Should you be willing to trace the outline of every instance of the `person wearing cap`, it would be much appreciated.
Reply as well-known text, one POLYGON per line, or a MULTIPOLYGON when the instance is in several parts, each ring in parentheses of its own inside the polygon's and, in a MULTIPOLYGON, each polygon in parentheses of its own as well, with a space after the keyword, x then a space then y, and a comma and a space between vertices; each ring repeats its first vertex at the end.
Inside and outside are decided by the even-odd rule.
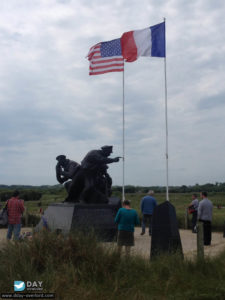
POLYGON ((147 195, 146 196, 142 198, 141 203, 142 221, 142 230, 141 235, 145 235, 145 231, 146 223, 150 224, 149 225, 149 235, 151 235, 152 231, 152 217, 154 210, 155 206, 156 208, 157 203, 156 199, 153 197, 154 193, 154 191, 153 190, 149 190, 147 195))

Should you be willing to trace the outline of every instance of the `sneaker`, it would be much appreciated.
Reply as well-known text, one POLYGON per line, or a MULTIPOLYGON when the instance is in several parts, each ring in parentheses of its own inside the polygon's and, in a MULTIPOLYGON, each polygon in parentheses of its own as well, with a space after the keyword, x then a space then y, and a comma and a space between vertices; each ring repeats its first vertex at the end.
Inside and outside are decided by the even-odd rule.
POLYGON ((146 232, 141 232, 140 236, 141 235, 144 235, 145 233, 146 232))

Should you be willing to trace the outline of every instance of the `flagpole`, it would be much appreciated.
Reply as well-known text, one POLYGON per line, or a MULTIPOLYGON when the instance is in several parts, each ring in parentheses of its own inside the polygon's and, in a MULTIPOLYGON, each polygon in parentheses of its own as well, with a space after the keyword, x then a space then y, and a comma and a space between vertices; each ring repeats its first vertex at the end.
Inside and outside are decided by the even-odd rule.
MULTIPOLYGON (((165 87, 165 118, 166 136, 166 200, 169 201, 169 182, 168 165, 168 124, 167 107, 167 75, 166 60, 166 56, 165 54, 164 61, 164 69, 165 87)), ((166 20, 164 17, 164 21, 166 24, 166 20)), ((166 27, 165 25, 165 29, 166 31, 166 27)))
POLYGON ((122 147, 123 155, 122 153, 123 164, 122 181, 122 201, 126 200, 125 199, 125 83, 124 85, 125 77, 124 75, 125 67, 124 65, 123 78, 123 90, 122 112, 122 147))

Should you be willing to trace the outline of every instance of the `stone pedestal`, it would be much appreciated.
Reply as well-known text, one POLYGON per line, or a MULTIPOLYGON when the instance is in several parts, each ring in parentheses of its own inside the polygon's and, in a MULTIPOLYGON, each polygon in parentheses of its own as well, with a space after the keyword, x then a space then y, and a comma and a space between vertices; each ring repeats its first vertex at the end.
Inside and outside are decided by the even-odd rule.
POLYGON ((180 236, 178 228, 178 224, 176 216, 176 212, 174 206, 168 201, 167 201, 157 206, 156 207, 153 214, 152 225, 151 253, 151 259, 158 255, 165 253, 171 253, 179 252, 183 257, 182 246, 180 236))
POLYGON ((111 197, 108 204, 95 204, 73 203, 51 203, 45 211, 42 219, 35 229, 37 231, 41 230, 46 225, 51 231, 62 232, 63 234, 67 234, 74 230, 80 230, 86 233, 91 232, 89 231, 94 230, 99 239, 103 241, 111 241, 115 240, 117 232, 117 227, 114 222, 115 217, 118 210, 121 206, 121 200, 115 197, 111 197))

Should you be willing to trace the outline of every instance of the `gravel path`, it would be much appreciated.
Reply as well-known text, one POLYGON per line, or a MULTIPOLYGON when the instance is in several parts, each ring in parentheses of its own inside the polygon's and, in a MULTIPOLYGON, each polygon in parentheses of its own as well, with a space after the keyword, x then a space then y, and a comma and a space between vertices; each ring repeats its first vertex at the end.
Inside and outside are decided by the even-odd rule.
MULTIPOLYGON (((180 233, 181 239, 184 256, 191 259, 196 257, 197 251, 197 235, 192 233, 191 230, 182 230, 181 228, 180 233)), ((141 228, 137 227, 135 230, 135 245, 132 249, 132 254, 139 254, 149 260, 150 254, 150 249, 151 237, 147 233, 141 237, 141 228)), ((214 256, 218 254, 225 249, 225 239, 222 233, 212 232, 212 242, 211 246, 205 246, 204 249, 205 256, 214 256)), ((0 229, 0 245, 3 245, 6 241, 6 235, 7 229, 0 229)), ((22 228, 21 233, 31 231, 31 228, 22 228)))
MULTIPOLYGON (((187 258, 192 258, 196 257, 197 253, 197 234, 192 233, 191 230, 185 230, 181 229, 179 230, 181 239, 184 256, 187 258)), ((142 256, 148 258, 149 258, 150 254, 150 249, 151 237, 146 233, 142 237, 140 234, 141 232, 141 228, 136 228, 135 231, 135 245, 133 249, 133 253, 138 253, 142 256)), ((212 232, 212 241, 211 246, 204 246, 204 250, 205 256, 214 256, 218 254, 222 251, 225 250, 225 238, 223 238, 223 233, 212 232)))

